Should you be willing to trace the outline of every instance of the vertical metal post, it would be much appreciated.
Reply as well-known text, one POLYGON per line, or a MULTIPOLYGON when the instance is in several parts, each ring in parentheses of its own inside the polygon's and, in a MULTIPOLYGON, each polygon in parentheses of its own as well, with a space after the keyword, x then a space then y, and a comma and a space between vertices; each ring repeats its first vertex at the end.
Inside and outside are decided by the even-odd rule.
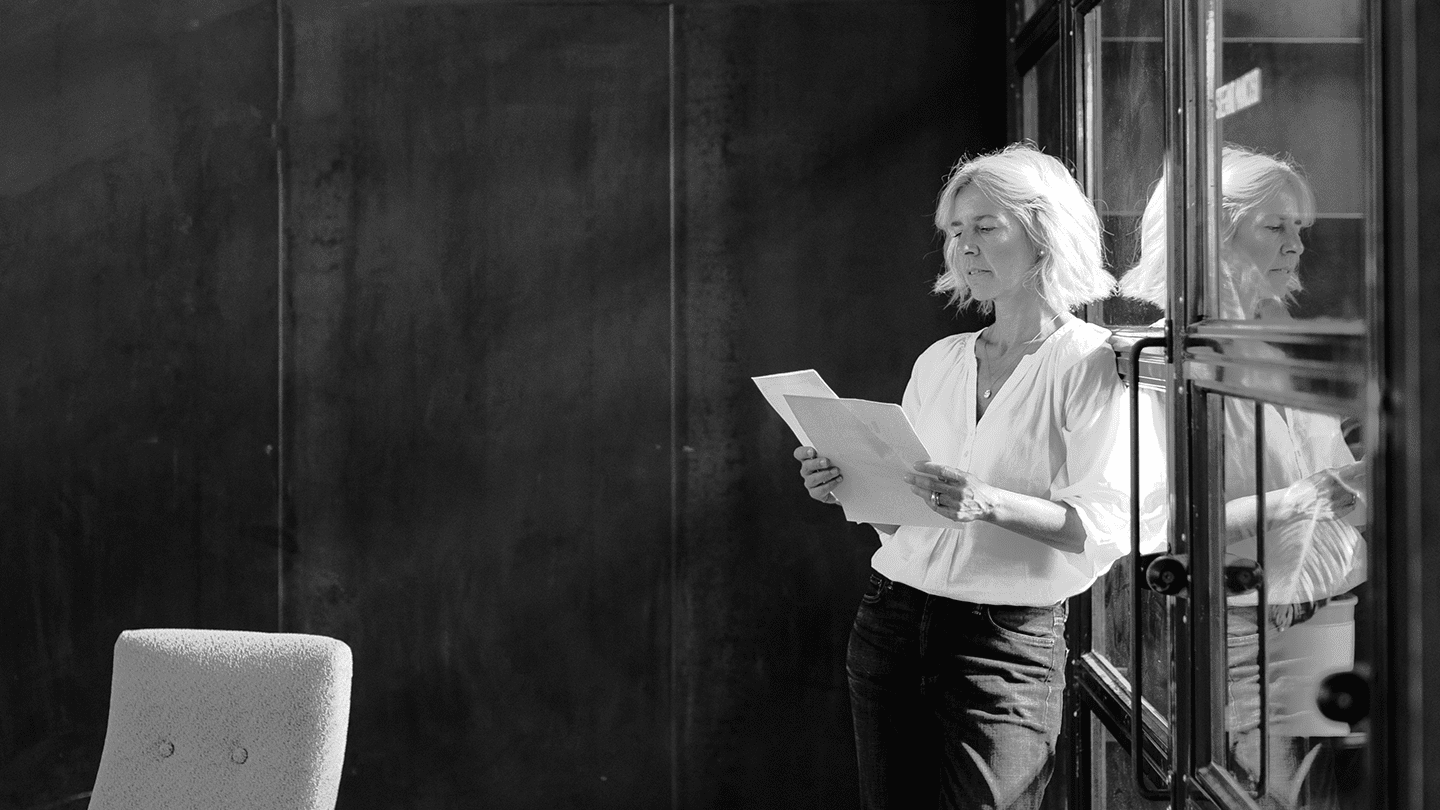
POLYGON ((1266 507, 1264 473, 1265 428, 1264 419, 1264 403, 1255 399, 1254 404, 1254 467, 1256 498, 1256 561, 1261 572, 1257 594, 1259 709, 1260 759, 1254 794, 1257 800, 1265 796, 1270 748, 1268 725, 1268 657, 1267 653, 1268 595, 1265 546, 1266 524, 1266 507))

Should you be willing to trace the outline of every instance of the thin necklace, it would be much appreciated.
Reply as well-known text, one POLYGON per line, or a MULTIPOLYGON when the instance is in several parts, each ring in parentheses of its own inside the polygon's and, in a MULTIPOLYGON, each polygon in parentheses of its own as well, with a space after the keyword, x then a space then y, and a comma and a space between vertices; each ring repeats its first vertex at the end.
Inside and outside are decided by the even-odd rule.
MULTIPOLYGON (((1019 352, 1014 360, 1008 364, 1003 372, 987 374, 990 383, 983 389, 982 398, 988 400, 992 395, 995 384, 1003 377, 1011 372, 1026 355, 1024 352, 1019 352)), ((994 362, 994 360, 986 360, 985 363, 988 369, 994 362)), ((1036 341, 1034 339, 1018 345, 1027 345, 1036 341)))
MULTIPOLYGON (((997 382, 1018 367, 1018 363, 1026 356, 1026 352, 1020 351, 1015 359, 1006 366, 1003 372, 986 374, 990 383, 982 390, 982 399, 990 400, 997 382)), ((1016 344, 1016 347, 1023 347, 1045 339, 1044 329, 1060 317, 1060 312, 1053 317, 1042 326, 1040 331, 1035 338, 1016 344)), ((994 364, 994 359, 985 360, 987 368, 994 364)))

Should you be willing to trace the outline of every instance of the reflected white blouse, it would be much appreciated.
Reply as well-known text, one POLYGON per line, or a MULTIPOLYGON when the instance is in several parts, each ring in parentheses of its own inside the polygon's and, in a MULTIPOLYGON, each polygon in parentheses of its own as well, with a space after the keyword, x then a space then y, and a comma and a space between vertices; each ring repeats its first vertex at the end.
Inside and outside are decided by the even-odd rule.
MULTIPOLYGON (((1268 528, 1265 535, 1267 600, 1271 604, 1299 603, 1333 597, 1355 588, 1367 578, 1367 545, 1358 528, 1369 521, 1365 501, 1361 499, 1356 509, 1340 520, 1306 517, 1268 528)), ((1334 469, 1353 464, 1356 460, 1345 441, 1340 417, 1266 403, 1262 408, 1265 427, 1264 479, 1267 490, 1278 490, 1323 469, 1334 469)), ((1226 421, 1225 495, 1227 499, 1255 493, 1254 444, 1254 408, 1227 398, 1226 421)), ((1227 551, 1249 559, 1258 559, 1256 538, 1252 536, 1230 544, 1227 551)), ((1257 604, 1257 593, 1232 597, 1229 605, 1257 604)))
MULTIPOLYGON (((1299 518, 1267 527, 1265 537, 1265 572, 1268 602, 1273 605, 1315 601, 1345 593, 1366 580, 1368 548, 1360 530, 1368 521, 1368 509, 1363 494, 1356 509, 1342 519, 1299 518)), ((1336 416, 1266 403, 1262 406, 1265 444, 1263 459, 1265 489, 1273 493, 1322 470, 1340 468, 1357 462, 1344 438, 1341 420, 1336 416)), ((1163 393, 1141 390, 1141 502, 1142 552, 1148 546, 1163 547, 1169 542, 1168 461, 1168 410, 1163 393)), ((1255 455, 1256 431, 1254 405, 1228 396, 1224 399, 1223 474, 1225 501, 1256 494, 1255 455)), ((1240 558, 1259 559, 1254 535, 1230 541, 1225 551, 1240 558)), ((1257 592, 1228 597, 1227 605, 1257 605, 1257 592)))
POLYGON ((872 567, 885 576, 934 595, 982 604, 1049 605, 1084 591, 1129 549, 1129 458, 1125 400, 1107 330, 1076 319, 1049 336, 1037 351, 1023 358, 976 422, 976 333, 955 334, 932 345, 916 360, 902 406, 934 461, 974 473, 993 486, 1074 506, 1087 533, 1083 552, 1066 552, 987 522, 957 523, 954 529, 902 526, 892 536, 881 532, 882 545, 872 558, 872 567))

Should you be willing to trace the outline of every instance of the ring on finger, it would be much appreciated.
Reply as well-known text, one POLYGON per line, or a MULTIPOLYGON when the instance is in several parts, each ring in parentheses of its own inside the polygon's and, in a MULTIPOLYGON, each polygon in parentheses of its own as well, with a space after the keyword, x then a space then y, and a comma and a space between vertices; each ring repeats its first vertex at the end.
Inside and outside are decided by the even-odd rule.
POLYGON ((940 501, 941 493, 938 491, 932 491, 931 498, 932 504, 937 508, 941 507, 940 501))

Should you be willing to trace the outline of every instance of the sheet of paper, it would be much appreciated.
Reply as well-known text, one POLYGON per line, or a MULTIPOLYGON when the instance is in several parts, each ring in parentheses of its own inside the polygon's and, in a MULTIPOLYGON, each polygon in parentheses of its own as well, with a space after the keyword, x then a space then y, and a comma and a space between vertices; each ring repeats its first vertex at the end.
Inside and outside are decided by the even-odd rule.
POLYGON ((914 463, 931 458, 900 405, 862 400, 794 395, 784 395, 788 405, 818 452, 841 470, 843 481, 834 491, 849 521, 954 528, 956 523, 933 512, 920 496, 914 494, 902 476, 913 472, 914 463))
POLYGON ((796 419, 785 399, 785 395, 796 395, 822 397, 833 399, 838 397, 823 380, 817 372, 812 369, 769 375, 752 378, 766 399, 792 430, 802 446, 813 446, 808 436, 796 419))

